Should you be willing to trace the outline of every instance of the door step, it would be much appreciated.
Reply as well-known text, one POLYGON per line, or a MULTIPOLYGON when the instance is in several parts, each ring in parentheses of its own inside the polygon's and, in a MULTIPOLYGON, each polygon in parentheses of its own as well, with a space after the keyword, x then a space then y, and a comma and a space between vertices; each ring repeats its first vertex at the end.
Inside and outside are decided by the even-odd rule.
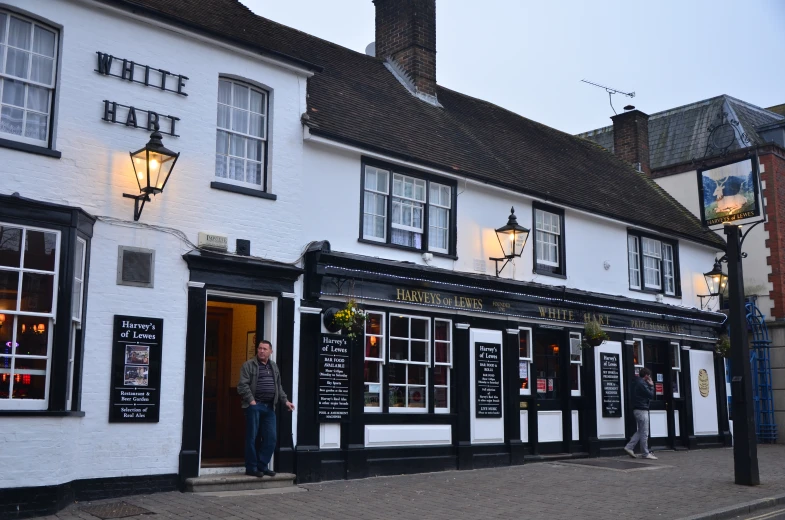
POLYGON ((240 473, 235 473, 215 475, 206 475, 198 477, 186 479, 186 492, 216 492, 253 490, 289 487, 293 486, 296 475, 287 473, 279 473, 272 477, 266 476, 262 478, 245 475, 244 471, 240 473))

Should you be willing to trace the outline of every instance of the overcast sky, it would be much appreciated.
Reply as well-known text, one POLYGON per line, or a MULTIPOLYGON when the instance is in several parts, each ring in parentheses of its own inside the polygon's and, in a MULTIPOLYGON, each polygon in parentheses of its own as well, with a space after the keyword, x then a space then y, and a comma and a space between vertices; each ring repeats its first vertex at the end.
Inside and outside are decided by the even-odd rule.
MULTIPOLYGON (((616 93, 612 102, 618 113, 629 103, 650 114, 725 93, 761 107, 785 103, 785 0, 598 0, 584 1, 482 0, 437 0, 437 82, 445 87, 492 102, 524 116, 572 134, 612 124, 609 118, 613 113, 605 90, 580 82, 585 79, 626 92, 635 92, 634 100, 616 93)), ((240 0, 257 14, 360 52, 374 39, 374 7, 371 0, 240 0)))

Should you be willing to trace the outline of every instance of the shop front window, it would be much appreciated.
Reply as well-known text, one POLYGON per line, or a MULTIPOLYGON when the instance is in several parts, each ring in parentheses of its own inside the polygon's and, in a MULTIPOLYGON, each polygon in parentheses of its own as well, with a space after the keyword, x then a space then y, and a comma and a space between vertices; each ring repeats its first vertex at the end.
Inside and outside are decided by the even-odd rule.
POLYGON ((375 312, 367 312, 366 316, 365 329, 364 394, 364 407, 366 412, 381 412, 382 376, 382 367, 384 359, 385 333, 384 329, 385 317, 383 313, 375 312))
POLYGON ((635 375, 637 376, 639 372, 640 368, 644 367, 643 342, 641 338, 633 338, 633 362, 635 369, 635 375))
POLYGON ((652 374, 651 376, 655 387, 655 394, 653 400, 658 401, 664 401, 665 397, 665 385, 664 380, 666 371, 671 370, 671 364, 670 353, 659 343, 644 343, 644 348, 645 366, 651 370, 652 374))
POLYGON ((674 398, 680 398, 681 380, 680 350, 680 345, 677 343, 670 343, 671 351, 672 380, 672 390, 674 398))
POLYGON ((581 333, 575 332, 570 332, 570 373, 571 395, 574 396, 581 396, 581 388, 580 371, 582 364, 582 348, 581 350, 582 338, 581 333))
POLYGON ((434 411, 437 413, 449 413, 449 396, 450 370, 452 363, 452 323, 450 320, 438 319, 434 319, 434 365, 433 369, 434 391, 434 411))
POLYGON ((537 333, 534 346, 534 364, 537 378, 536 383, 536 390, 539 398, 544 399, 557 399, 561 397, 560 364, 560 344, 562 337, 562 331, 552 331, 544 330, 537 333))
POLYGON ((520 395, 531 395, 531 387, 530 383, 531 379, 530 371, 532 358, 532 330, 529 328, 519 328, 519 381, 520 395))
POLYGON ((388 367, 389 379, 388 399, 390 411, 428 412, 427 392, 428 388, 428 366, 430 362, 430 355, 431 343, 430 332, 431 319, 422 317, 394 315, 390 317, 390 326, 389 363, 388 367))

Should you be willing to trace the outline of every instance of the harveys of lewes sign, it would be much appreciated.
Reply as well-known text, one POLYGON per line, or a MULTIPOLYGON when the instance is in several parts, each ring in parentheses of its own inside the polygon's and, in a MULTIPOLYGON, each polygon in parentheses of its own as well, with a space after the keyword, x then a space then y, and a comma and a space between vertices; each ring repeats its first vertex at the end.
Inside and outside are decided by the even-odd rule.
MULTIPOLYGON (((461 293, 451 291, 402 287, 374 281, 355 280, 354 290, 370 300, 385 302, 411 304, 455 311, 473 312, 533 319, 552 322, 582 324, 589 321, 595 321, 604 327, 631 329, 669 334, 690 335, 706 338, 716 338, 716 329, 722 321, 718 318, 716 324, 708 320, 651 313, 636 313, 628 312, 623 308, 624 302, 613 308, 566 302, 559 305, 551 305, 513 299, 515 295, 508 299, 485 293, 482 288, 472 288, 461 293)), ((331 278, 327 275, 323 280, 323 295, 334 295, 325 289, 340 285, 342 278, 331 278)))
POLYGON ((703 225, 712 229, 722 228, 726 223, 741 225, 763 220, 761 208, 757 157, 754 157, 697 171, 700 202, 701 217, 703 225))

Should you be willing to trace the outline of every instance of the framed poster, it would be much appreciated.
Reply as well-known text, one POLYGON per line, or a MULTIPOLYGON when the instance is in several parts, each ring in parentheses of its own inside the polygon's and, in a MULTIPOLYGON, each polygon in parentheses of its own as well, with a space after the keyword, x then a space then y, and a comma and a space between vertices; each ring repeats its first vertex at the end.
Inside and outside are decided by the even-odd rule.
MULTIPOLYGON (((351 343, 346 336, 338 334, 321 334, 321 335, 320 347, 317 354, 317 367, 318 373, 316 402, 317 422, 350 422, 350 365, 351 343)), ((413 400, 417 400, 418 396, 412 396, 413 400)), ((423 395, 418 399, 424 399, 423 395)))
POLYGON ((701 213, 701 220, 704 226, 713 229, 721 229, 725 223, 732 222, 738 226, 763 220, 757 156, 737 161, 728 163, 697 171, 698 181, 699 205, 701 213))
POLYGON ((256 349, 257 345, 256 338, 256 331, 247 331, 247 341, 246 350, 247 348, 246 360, 249 360, 256 356, 256 349))
POLYGON ((147 423, 159 421, 161 371, 163 319, 115 315, 113 332, 109 422, 147 423))
POLYGON ((501 349, 501 344, 491 343, 483 343, 477 342, 475 348, 475 418, 502 418, 501 349))
POLYGON ((600 380, 602 412, 602 417, 607 418, 617 418, 622 417, 621 388, 621 382, 619 354, 614 353, 600 352, 600 380))

